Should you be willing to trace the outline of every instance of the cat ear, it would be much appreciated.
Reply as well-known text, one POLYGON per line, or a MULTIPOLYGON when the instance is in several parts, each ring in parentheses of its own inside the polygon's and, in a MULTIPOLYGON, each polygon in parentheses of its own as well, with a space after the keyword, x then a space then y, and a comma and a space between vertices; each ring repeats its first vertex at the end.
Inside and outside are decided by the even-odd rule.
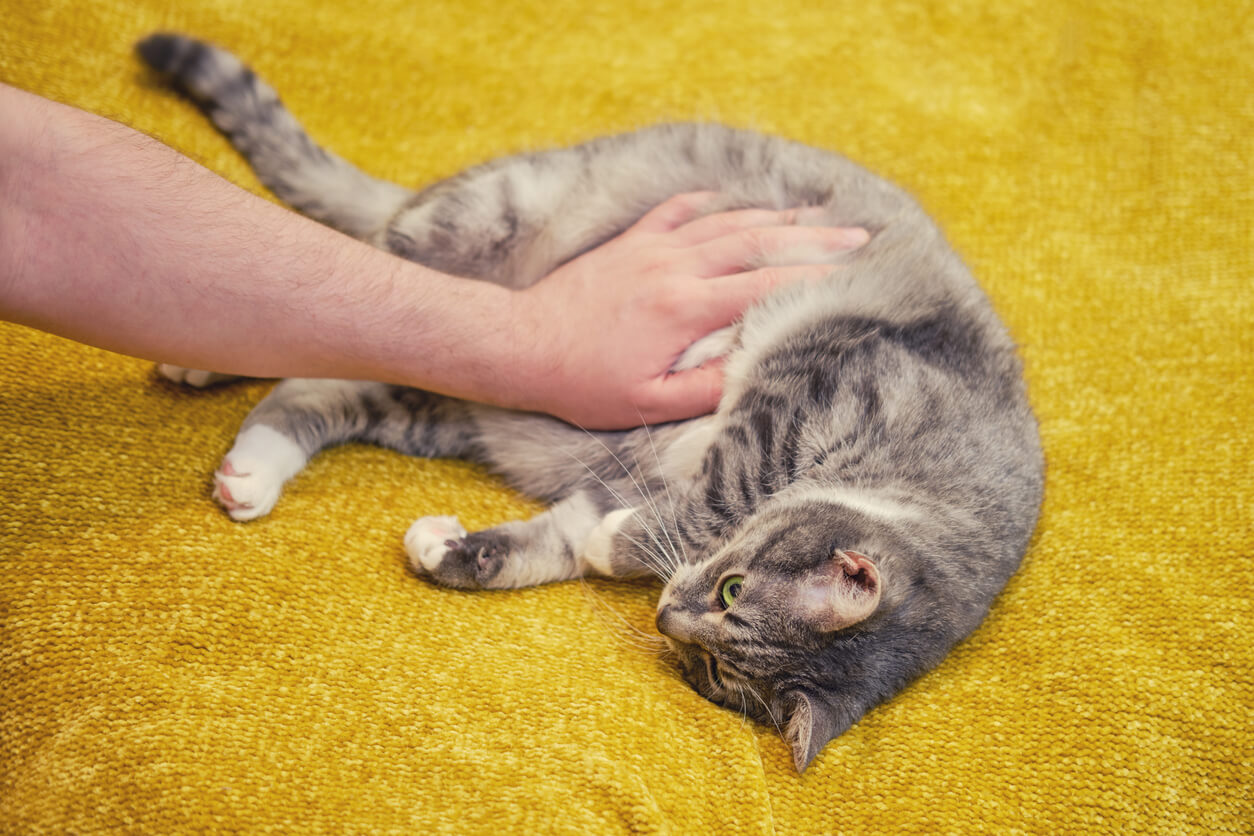
POLYGON ((790 696, 791 709, 784 733, 785 741, 790 747, 797 772, 802 773, 825 746, 829 742, 848 728, 851 723, 825 703, 802 692, 797 692, 790 696))
POLYGON ((855 624, 870 616, 879 604, 882 584, 879 572, 874 562, 864 555, 850 551, 837 551, 831 560, 804 580, 799 593, 799 608, 801 616, 814 628, 823 632, 833 632, 855 624))

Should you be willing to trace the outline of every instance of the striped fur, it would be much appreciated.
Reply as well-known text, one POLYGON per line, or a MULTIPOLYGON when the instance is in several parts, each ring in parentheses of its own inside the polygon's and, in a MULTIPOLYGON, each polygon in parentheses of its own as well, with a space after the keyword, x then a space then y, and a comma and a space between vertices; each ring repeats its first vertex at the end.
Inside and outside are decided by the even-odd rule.
POLYGON ((464 403, 401 387, 346 381, 285 380, 250 414, 216 478, 217 496, 237 520, 268 514, 286 480, 322 447, 349 441, 368 441, 417 456, 462 456, 482 463, 553 507, 534 519, 467 534, 452 518, 420 518, 405 537, 416 573, 435 582, 462 587, 510 588, 594 574, 659 576, 664 582, 657 622, 697 691, 719 703, 780 726, 802 770, 826 742, 933 665, 978 624, 1026 550, 1041 500, 1043 462, 1014 347, 979 288, 933 224, 906 193, 834 153, 715 125, 666 125, 557 150, 496 160, 418 192, 375 180, 314 144, 265 84, 226 51, 179 36, 155 35, 138 45, 140 55, 194 97, 277 194, 304 213, 393 253, 450 272, 521 288, 630 225, 652 206, 681 191, 718 190, 728 207, 823 206, 830 224, 865 226, 874 236, 825 281, 782 289, 748 312, 731 340, 726 391, 717 414, 695 421, 618 433, 586 433, 554 419, 464 403))

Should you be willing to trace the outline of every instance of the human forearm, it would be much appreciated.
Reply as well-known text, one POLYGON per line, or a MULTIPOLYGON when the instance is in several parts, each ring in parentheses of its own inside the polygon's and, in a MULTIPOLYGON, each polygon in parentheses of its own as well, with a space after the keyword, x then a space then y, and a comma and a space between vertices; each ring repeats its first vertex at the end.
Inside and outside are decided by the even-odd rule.
POLYGON ((507 350, 490 345, 468 347, 463 322, 500 322, 513 294, 491 285, 461 281, 384 254, 239 189, 159 143, 115 123, 2 86, 2 112, 23 114, 23 118, 0 120, 0 222, 0 303, 4 317, 115 351, 186 366, 260 376, 293 375, 387 379, 477 398, 501 395, 499 364, 507 350))

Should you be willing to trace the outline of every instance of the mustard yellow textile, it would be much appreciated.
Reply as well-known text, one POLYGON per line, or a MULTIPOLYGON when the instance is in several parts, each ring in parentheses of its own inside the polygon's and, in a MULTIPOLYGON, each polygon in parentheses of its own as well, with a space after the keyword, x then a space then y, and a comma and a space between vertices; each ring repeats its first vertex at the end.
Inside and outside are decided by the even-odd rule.
POLYGON ((1254 406, 1254 16, 1248 3, 945 0, 941 2, 754 2, 367 0, 338 4, 204 0, 181 10, 153 0, 2 0, 0 80, 134 124, 256 192, 259 184, 200 114, 142 73, 129 45, 158 27, 194 33, 231 47, 269 78, 317 139, 374 173, 417 185, 492 155, 678 118, 718 119, 840 149, 915 191, 972 264, 1021 345, 1049 459, 1047 498, 1035 545, 985 625, 941 666, 830 745, 802 778, 775 733, 700 700, 663 661, 634 645, 628 625, 650 631, 656 590, 647 585, 569 584, 505 594, 470 594, 433 588, 408 575, 399 537, 417 515, 457 513, 473 529, 537 509, 473 467, 351 446, 320 455, 265 521, 235 525, 210 501, 208 476, 266 382, 195 393, 156 380, 149 364, 0 325, 0 832, 508 833, 1252 832, 1254 784, 1254 499, 1250 439, 1254 406))

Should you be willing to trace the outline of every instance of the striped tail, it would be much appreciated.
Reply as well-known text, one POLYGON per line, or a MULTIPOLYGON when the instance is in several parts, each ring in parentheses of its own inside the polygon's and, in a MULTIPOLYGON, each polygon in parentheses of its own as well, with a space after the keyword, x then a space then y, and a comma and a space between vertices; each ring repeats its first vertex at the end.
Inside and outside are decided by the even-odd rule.
POLYGON ((150 67, 168 76, 204 109, 209 117, 248 161, 260 180, 283 201, 310 217, 357 238, 366 239, 379 232, 415 192, 369 176, 341 158, 318 146, 280 101, 275 91, 230 53, 209 44, 174 34, 153 34, 135 45, 139 55, 150 67))

